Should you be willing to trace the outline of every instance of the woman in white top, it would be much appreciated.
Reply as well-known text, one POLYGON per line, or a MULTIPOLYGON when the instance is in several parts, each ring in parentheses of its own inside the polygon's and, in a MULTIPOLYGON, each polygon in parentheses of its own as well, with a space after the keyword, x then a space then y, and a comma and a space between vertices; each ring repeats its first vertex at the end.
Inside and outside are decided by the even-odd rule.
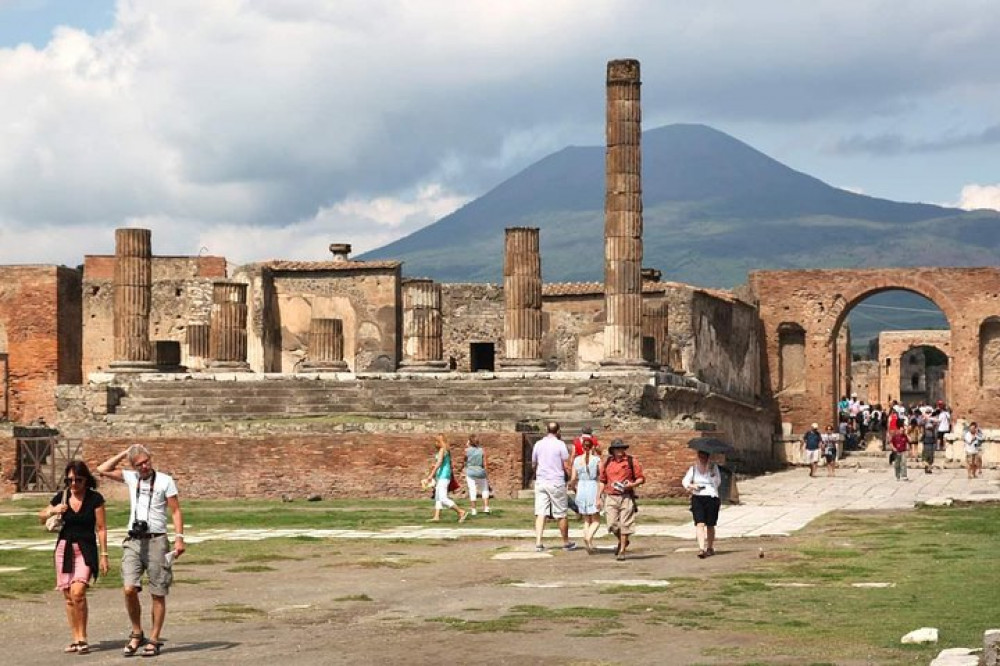
POLYGON ((699 450, 696 463, 689 468, 682 481, 682 486, 691 493, 691 510, 696 528, 696 533, 699 549, 698 557, 703 559, 715 554, 714 548, 715 532, 721 503, 719 493, 721 482, 721 474, 717 465, 710 462, 710 457, 708 453, 699 450))

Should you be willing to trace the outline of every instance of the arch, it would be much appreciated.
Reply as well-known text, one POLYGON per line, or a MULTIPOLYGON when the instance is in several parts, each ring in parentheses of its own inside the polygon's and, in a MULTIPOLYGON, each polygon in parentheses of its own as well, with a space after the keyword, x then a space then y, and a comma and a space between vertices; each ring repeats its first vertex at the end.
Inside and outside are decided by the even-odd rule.
POLYGON ((983 387, 1000 387, 1000 316, 991 316, 984 319, 980 324, 978 332, 978 352, 980 369, 979 384, 983 387))
POLYGON ((824 312, 824 323, 830 327, 826 331, 827 344, 834 344, 841 327, 849 312, 862 301, 878 293, 897 290, 907 291, 926 298, 939 308, 947 321, 949 330, 954 326, 954 322, 960 319, 960 314, 951 299, 935 285, 919 278, 900 275, 900 279, 879 278, 860 287, 855 291, 846 294, 835 294, 831 307, 824 312))

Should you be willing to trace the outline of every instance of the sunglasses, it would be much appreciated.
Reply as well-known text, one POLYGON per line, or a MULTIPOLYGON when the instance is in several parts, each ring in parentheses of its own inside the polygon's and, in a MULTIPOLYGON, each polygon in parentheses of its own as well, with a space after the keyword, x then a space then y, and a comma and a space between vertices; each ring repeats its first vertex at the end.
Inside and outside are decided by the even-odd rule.
POLYGON ((64 484, 68 486, 77 483, 83 483, 86 479, 83 477, 65 477, 64 480, 64 484))

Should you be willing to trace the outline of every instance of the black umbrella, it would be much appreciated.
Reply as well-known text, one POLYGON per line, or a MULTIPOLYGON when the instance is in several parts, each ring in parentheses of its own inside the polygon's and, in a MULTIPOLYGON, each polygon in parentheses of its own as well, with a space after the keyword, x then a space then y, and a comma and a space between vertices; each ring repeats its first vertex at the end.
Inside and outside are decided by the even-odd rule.
POLYGON ((719 439, 710 437, 698 437, 691 439, 688 443, 688 448, 701 452, 705 452, 709 454, 724 454, 729 455, 736 452, 733 446, 719 439))

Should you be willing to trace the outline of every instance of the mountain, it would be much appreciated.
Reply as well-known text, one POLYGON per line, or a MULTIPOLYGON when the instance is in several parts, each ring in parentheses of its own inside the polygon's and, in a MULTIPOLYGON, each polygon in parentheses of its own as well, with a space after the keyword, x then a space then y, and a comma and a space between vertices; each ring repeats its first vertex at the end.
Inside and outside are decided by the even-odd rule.
MULTIPOLYGON (((644 266, 661 269, 664 279, 714 287, 730 287, 744 282, 750 269, 942 265, 967 266, 1000 264, 1000 212, 967 211, 926 204, 894 202, 840 190, 782 164, 733 137, 703 125, 676 124, 643 133, 644 266)), ((543 277, 546 281, 603 280, 604 146, 565 148, 542 159, 441 220, 358 258, 403 260, 405 275, 430 277, 447 282, 501 282, 504 229, 511 226, 540 227, 543 277)))

